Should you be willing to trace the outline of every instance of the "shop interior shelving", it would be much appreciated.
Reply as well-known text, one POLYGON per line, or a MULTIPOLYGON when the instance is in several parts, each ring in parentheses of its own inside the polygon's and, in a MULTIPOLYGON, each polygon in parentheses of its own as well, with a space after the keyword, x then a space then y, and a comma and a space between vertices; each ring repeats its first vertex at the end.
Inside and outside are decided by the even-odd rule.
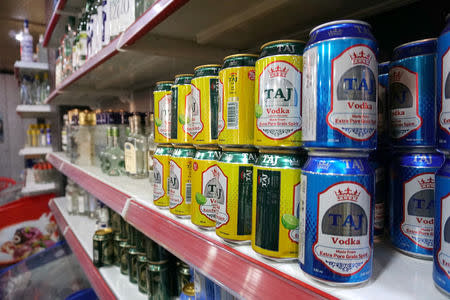
MULTIPOLYGON (((46 103, 88 105, 94 102, 107 101, 111 99, 131 99, 130 92, 152 86, 156 81, 172 79, 175 74, 192 73, 194 66, 209 63, 221 63, 224 56, 239 52, 258 52, 259 45, 270 40, 284 38, 307 38, 309 30, 314 26, 328 20, 331 15, 334 19, 351 18, 362 18, 414 2, 414 0, 372 0, 354 1, 348 0, 330 1, 325 5, 319 1, 278 0, 250 0, 244 1, 234 0, 222 2, 195 0, 158 0, 126 30, 84 64, 81 68, 66 78, 47 98, 46 103)), ((46 38, 57 39, 62 36, 50 30, 54 22, 53 16, 47 30, 46 38)))
POLYGON ((34 62, 16 61, 14 65, 14 72, 17 79, 19 79, 21 75, 26 74, 31 75, 35 75, 33 74, 42 72, 50 70, 49 69, 49 63, 34 62))
POLYGON ((66 197, 61 197, 52 199, 49 205, 60 229, 75 255, 89 280, 97 295, 101 299, 125 299, 142 300, 147 299, 147 296, 139 292, 137 286, 128 281, 128 277, 120 273, 119 267, 113 266, 103 267, 98 269, 92 264, 93 250, 93 242, 92 237, 96 228, 95 220, 89 218, 85 216, 76 216, 68 214, 66 208, 66 197))
POLYGON ((58 186, 56 182, 36 183, 34 175, 34 170, 32 169, 26 169, 26 175, 25 184, 21 190, 22 195, 26 196, 40 194, 53 192, 57 190, 58 186))
POLYGON ((34 156, 45 155, 52 152, 53 151, 51 147, 26 147, 19 150, 19 155, 27 157, 28 156, 34 156))
POLYGON ((83 167, 72 164, 62 152, 47 154, 47 159, 60 171, 121 215, 131 224, 181 259, 197 268, 202 272, 246 299, 268 298, 273 299, 297 299, 301 297, 320 298, 361 299, 413 299, 444 299, 445 297, 434 287, 432 279, 432 262, 409 257, 396 251, 386 242, 376 243, 374 249, 373 276, 366 285, 356 288, 332 287, 318 283, 303 274, 297 263, 278 263, 269 261, 260 257, 254 253, 249 245, 233 246, 223 243, 214 233, 197 229, 190 221, 176 218, 167 211, 156 208, 152 203, 152 186, 148 179, 136 180, 126 177, 107 177, 96 167, 83 167))
POLYGON ((43 118, 48 117, 55 112, 54 106, 52 106, 47 104, 44 104, 40 105, 19 105, 16 107, 16 111, 19 116, 23 118, 43 118))

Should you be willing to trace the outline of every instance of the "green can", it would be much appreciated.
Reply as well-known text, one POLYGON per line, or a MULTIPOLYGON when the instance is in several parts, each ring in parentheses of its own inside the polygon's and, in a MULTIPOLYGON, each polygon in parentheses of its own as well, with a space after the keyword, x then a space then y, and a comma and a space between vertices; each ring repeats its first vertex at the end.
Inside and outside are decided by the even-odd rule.
POLYGON ((149 238, 147 237, 145 240, 145 251, 147 258, 149 262, 158 262, 165 261, 169 260, 170 256, 170 253, 164 248, 149 238))
POLYGON ((129 229, 128 236, 128 243, 139 252, 145 252, 145 235, 143 234, 131 225, 129 225, 128 228, 129 229))
POLYGON ((250 148, 224 148, 220 159, 218 163, 218 183, 222 188, 222 194, 217 198, 216 221, 216 234, 224 240, 231 243, 238 244, 247 244, 251 241, 252 207, 253 179, 253 164, 256 164, 257 156, 256 149, 250 148))
POLYGON ((120 269, 121 274, 126 275, 130 274, 129 273, 129 268, 128 270, 129 265, 128 264, 129 250, 131 247, 126 241, 122 241, 119 245, 120 269))
POLYGON ((139 255, 143 255, 143 253, 138 252, 136 248, 130 248, 128 252, 128 259, 129 281, 133 283, 137 283, 138 277, 138 272, 137 265, 138 257, 139 255))
POLYGON ((174 86, 172 85, 171 117, 171 137, 170 142, 175 145, 185 144, 192 144, 192 136, 188 133, 187 129, 188 125, 191 121, 190 119, 191 81, 194 75, 192 74, 180 74, 175 76, 174 86))
POLYGON ((129 225, 120 215, 119 224, 119 230, 121 239, 128 239, 129 225))
POLYGON ((93 237, 93 264, 97 267, 112 265, 114 261, 114 249, 113 245, 114 241, 113 240, 114 235, 111 228, 103 228, 105 229, 100 229, 96 231, 93 237))
POLYGON ((143 293, 147 294, 148 290, 147 281, 147 267, 148 261, 146 256, 144 255, 139 255, 137 258, 137 264, 138 284, 138 290, 143 293))
POLYGON ((158 207, 164 209, 169 209, 170 201, 168 191, 168 182, 170 170, 169 169, 169 163, 173 150, 172 145, 158 145, 153 156, 153 173, 154 177, 153 196, 153 203, 158 207))
POLYGON ((253 192, 252 215, 252 247, 255 252, 267 258, 277 261, 296 260, 298 255, 298 239, 299 235, 298 230, 298 221, 300 197, 300 183, 301 169, 307 156, 302 155, 294 150, 261 150, 258 160, 253 169, 253 192))
POLYGON ((121 216, 113 210, 112 209, 108 207, 110 224, 113 231, 116 232, 120 232, 120 222, 121 216))
POLYGON ((164 300, 169 299, 170 295, 170 290, 169 267, 169 262, 163 262, 161 263, 149 263, 147 267, 147 272, 148 300, 164 300))
POLYGON ((177 290, 176 294, 179 295, 183 292, 183 287, 191 281, 191 277, 190 270, 189 266, 185 263, 181 261, 177 265, 177 290))
POLYGON ((120 238, 120 233, 118 232, 117 231, 114 235, 114 259, 113 264, 120 267, 120 243, 125 242, 127 241, 120 238))

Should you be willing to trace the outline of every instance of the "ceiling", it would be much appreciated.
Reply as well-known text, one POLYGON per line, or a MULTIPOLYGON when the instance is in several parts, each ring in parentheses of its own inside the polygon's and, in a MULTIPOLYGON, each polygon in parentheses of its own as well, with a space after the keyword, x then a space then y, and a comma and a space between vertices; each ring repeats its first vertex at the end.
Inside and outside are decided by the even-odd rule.
POLYGON ((28 18, 29 22, 30 33, 32 33, 34 45, 38 42, 39 34, 43 34, 45 32, 46 16, 46 2, 52 2, 54 1, 38 0, 0 0, 0 37, 2 41, 0 45, 0 72, 12 72, 14 63, 16 60, 20 60, 20 44, 15 38, 10 36, 11 31, 18 32, 23 29, 23 21, 28 18))

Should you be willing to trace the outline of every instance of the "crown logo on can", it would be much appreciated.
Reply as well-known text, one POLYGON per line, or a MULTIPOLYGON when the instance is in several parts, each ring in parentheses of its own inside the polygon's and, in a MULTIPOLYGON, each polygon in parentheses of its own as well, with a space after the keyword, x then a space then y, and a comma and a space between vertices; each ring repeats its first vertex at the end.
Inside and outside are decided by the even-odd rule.
POLYGON ((427 179, 422 179, 418 181, 419 184, 422 189, 434 189, 435 187, 435 181, 431 176, 427 179))
POLYGON ((368 53, 366 54, 362 49, 359 53, 353 52, 354 53, 349 55, 354 65, 355 64, 360 64, 369 65, 372 59, 372 57, 370 53, 368 53))
POLYGON ((282 68, 279 66, 278 65, 275 69, 271 68, 268 72, 269 72, 269 76, 270 78, 277 77, 286 77, 287 74, 289 70, 286 68, 288 67, 282 68))
POLYGON ((342 191, 339 189, 335 194, 339 202, 340 201, 357 201, 361 192, 359 192, 356 190, 353 191, 353 190, 348 187, 342 191))

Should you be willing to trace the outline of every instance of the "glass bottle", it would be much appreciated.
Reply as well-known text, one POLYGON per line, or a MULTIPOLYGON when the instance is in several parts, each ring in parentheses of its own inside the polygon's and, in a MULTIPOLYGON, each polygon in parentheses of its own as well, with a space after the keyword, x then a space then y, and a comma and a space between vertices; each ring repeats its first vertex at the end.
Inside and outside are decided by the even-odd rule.
POLYGON ((106 130, 108 126, 108 124, 106 124, 106 120, 105 116, 106 112, 102 112, 99 108, 95 112, 96 120, 96 124, 94 132, 94 147, 96 155, 94 161, 94 165, 97 166, 101 167, 101 155, 104 151, 107 146, 107 134, 105 135, 106 130))
POLYGON ((29 28, 28 21, 26 18, 24 21, 24 27, 23 32, 22 39, 20 42, 20 53, 21 61, 32 62, 33 60, 33 38, 32 36, 29 32, 29 28))
POLYGON ((119 146, 123 151, 124 149, 124 145, 129 135, 129 113, 122 110, 120 110, 119 115, 120 120, 120 124, 118 125, 119 131, 119 137, 118 142, 119 146))
MULTIPOLYGON (((148 169, 149 171, 153 171, 153 155, 156 149, 156 144, 154 141, 154 117, 153 113, 148 113, 148 118, 147 116, 148 122, 148 126, 146 126, 148 129, 148 133, 147 137, 148 143, 148 169)), ((153 177, 154 176, 150 176, 150 181, 152 181, 153 177)))
POLYGON ((148 156, 147 151, 147 141, 146 137, 142 134, 141 129, 141 119, 139 115, 133 115, 129 120, 130 125, 131 133, 124 145, 125 165, 126 171, 128 176, 135 179, 139 179, 148 177, 148 165, 147 160, 148 156))
POLYGON ((45 126, 44 124, 40 124, 39 127, 39 146, 42 147, 46 147, 47 145, 47 138, 46 133, 45 126))
POLYGON ((97 12, 95 5, 95 0, 88 0, 88 6, 87 31, 88 36, 87 43, 87 54, 88 60, 94 54, 93 49, 94 32, 95 32, 94 22, 96 18, 97 12))
POLYGON ((114 126, 111 130, 112 147, 107 150, 108 155, 106 156, 106 160, 110 162, 108 163, 109 168, 106 173, 110 176, 117 176, 125 174, 125 170, 124 151, 120 149, 118 145, 118 141, 119 133, 118 127, 114 126))
POLYGON ((46 71, 43 76, 43 79, 40 85, 40 94, 39 99, 40 99, 39 103, 41 104, 45 102, 45 101, 48 97, 50 93, 50 87, 48 79, 48 74, 46 71))
POLYGON ((39 75, 37 74, 35 74, 33 84, 32 82, 31 95, 31 100, 32 104, 40 104, 40 92, 41 88, 39 75))
MULTIPOLYGON (((86 62, 87 58, 87 41, 88 37, 87 30, 87 20, 88 16, 87 11, 87 7, 86 9, 82 15, 78 28, 77 33, 78 40, 77 47, 77 56, 78 56, 76 64, 77 65, 77 69, 79 68, 86 62)), ((89 2, 88 0, 88 4, 85 6, 88 6, 89 2)))
POLYGON ((75 140, 76 132, 78 129, 78 118, 79 110, 77 109, 73 109, 68 112, 68 121, 69 123, 67 129, 67 153, 69 157, 71 162, 73 163, 76 161, 77 155, 77 145, 75 140))
POLYGON ((72 203, 72 214, 78 214, 79 212, 79 203, 78 205, 79 199, 79 187, 75 184, 73 182, 72 187, 72 196, 70 200, 72 203))
POLYGON ((92 124, 91 115, 88 111, 84 111, 79 113, 78 118, 79 128, 75 136, 75 140, 77 147, 78 156, 75 162, 80 165, 92 166, 94 162, 94 150, 92 128, 92 124))
POLYGON ((109 150, 112 146, 112 129, 109 125, 106 129, 106 146, 102 151, 100 154, 100 166, 103 173, 107 173, 110 167, 110 161, 108 160, 109 150))
POLYGON ((84 190, 80 188, 78 192, 78 214, 81 215, 88 215, 89 203, 88 195, 85 190, 84 190))
POLYGON ((70 181, 68 181, 68 183, 66 186, 65 190, 66 204, 66 208, 69 215, 72 215, 73 213, 73 203, 72 201, 73 187, 70 181))
POLYGON ((46 140, 46 146, 51 146, 52 142, 51 137, 51 133, 50 124, 46 124, 45 126, 46 140))
POLYGON ((89 211, 89 218, 94 219, 96 217, 97 201, 97 200, 93 195, 89 194, 88 196, 89 208, 88 213, 89 211))
POLYGON ((39 37, 39 41, 36 47, 38 59, 39 62, 44 63, 48 63, 48 58, 47 47, 46 49, 43 45, 44 38, 43 34, 40 34, 39 37))

